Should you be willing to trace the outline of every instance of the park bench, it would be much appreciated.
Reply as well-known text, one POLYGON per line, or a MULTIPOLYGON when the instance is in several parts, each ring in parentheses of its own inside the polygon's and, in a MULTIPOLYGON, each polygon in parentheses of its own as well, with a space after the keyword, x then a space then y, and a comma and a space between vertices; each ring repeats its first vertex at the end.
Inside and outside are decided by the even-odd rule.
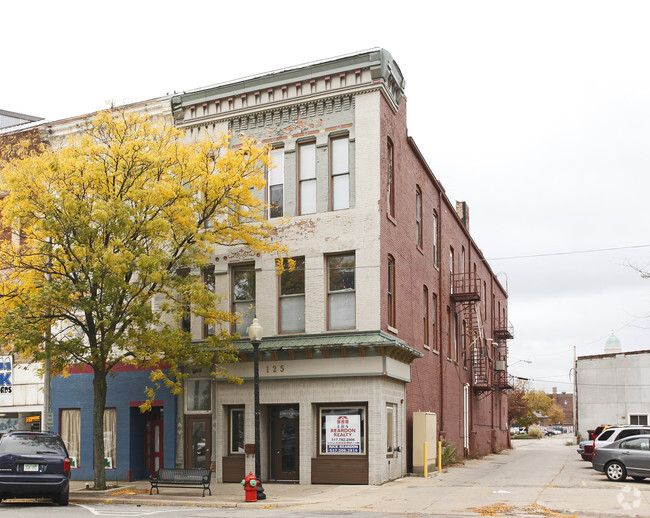
POLYGON ((155 473, 150 475, 149 480, 151 484, 150 494, 155 487, 159 495, 158 488, 162 486, 169 487, 190 487, 199 486, 203 488, 203 496, 205 496, 205 490, 208 490, 211 496, 210 484, 211 476, 211 470, 206 468, 183 469, 179 468, 174 469, 166 468, 161 468, 155 473))

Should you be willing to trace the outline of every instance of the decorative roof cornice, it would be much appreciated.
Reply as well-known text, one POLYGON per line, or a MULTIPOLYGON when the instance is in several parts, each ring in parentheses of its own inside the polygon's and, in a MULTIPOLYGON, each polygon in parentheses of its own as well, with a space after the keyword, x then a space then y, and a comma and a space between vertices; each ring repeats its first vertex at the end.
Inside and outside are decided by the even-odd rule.
POLYGON ((191 91, 171 97, 171 109, 177 126, 186 127, 216 123, 251 114, 280 109, 298 103, 307 103, 326 98, 352 94, 366 93, 380 89, 396 112, 404 94, 405 81, 397 64, 387 51, 378 48, 357 53, 280 70, 191 91))

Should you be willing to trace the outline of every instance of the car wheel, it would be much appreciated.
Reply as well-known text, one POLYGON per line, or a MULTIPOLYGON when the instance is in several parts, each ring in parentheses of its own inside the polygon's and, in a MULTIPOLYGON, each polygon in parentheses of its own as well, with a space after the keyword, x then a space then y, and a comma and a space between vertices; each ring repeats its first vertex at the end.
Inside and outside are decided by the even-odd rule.
POLYGON ((647 477, 639 476, 633 476, 632 479, 638 482, 642 481, 647 477))
POLYGON ((617 482, 621 482, 624 481, 627 475, 625 466, 621 463, 617 461, 612 461, 605 466, 605 472, 609 480, 617 482))
POLYGON ((67 506, 69 502, 69 487, 66 491, 60 494, 54 499, 56 503, 61 506, 67 506))

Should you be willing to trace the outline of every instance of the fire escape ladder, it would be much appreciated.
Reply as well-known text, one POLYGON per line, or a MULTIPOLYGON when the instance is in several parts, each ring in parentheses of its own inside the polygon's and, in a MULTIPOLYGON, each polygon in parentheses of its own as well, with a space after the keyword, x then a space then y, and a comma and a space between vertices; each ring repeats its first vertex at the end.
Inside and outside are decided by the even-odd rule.
POLYGON ((480 301, 467 303, 468 330, 472 339, 470 349, 472 365, 472 376, 474 391, 481 392, 492 389, 492 379, 490 365, 490 356, 488 348, 486 344, 484 327, 481 312, 480 301))
POLYGON ((508 382, 507 365, 507 353, 508 349, 506 340, 499 340, 496 345, 495 370, 495 387, 502 390, 512 388, 508 382))

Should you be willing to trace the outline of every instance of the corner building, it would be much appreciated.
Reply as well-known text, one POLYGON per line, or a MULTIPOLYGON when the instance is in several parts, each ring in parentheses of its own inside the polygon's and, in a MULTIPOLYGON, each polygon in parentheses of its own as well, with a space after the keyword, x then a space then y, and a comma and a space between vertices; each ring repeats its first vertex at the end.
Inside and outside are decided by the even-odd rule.
MULTIPOLYGON (((244 315, 232 331, 244 335, 254 315, 265 328, 260 353, 261 453, 262 479, 317 483, 378 484, 413 471, 419 460, 413 458, 413 412, 436 413, 436 437, 454 446, 461 455, 476 456, 507 447, 506 343, 513 333, 507 322, 507 295, 469 234, 469 212, 465 203, 452 204, 407 132, 404 78, 390 54, 382 49, 375 49, 182 93, 170 99, 175 125, 193 139, 208 133, 231 132, 233 148, 247 136, 269 145, 274 165, 268 172, 263 196, 270 206, 268 217, 277 221, 278 235, 298 264, 294 271, 277 276, 273 257, 258 256, 243 248, 217 248, 203 274, 223 297, 223 308, 244 315)), ((240 342, 241 361, 228 370, 245 380, 241 387, 197 373, 188 383, 177 413, 176 465, 187 467, 213 466, 219 481, 237 482, 254 467, 253 347, 244 339, 240 342)), ((212 330, 197 317, 190 324, 194 340, 203 340, 212 330)))

